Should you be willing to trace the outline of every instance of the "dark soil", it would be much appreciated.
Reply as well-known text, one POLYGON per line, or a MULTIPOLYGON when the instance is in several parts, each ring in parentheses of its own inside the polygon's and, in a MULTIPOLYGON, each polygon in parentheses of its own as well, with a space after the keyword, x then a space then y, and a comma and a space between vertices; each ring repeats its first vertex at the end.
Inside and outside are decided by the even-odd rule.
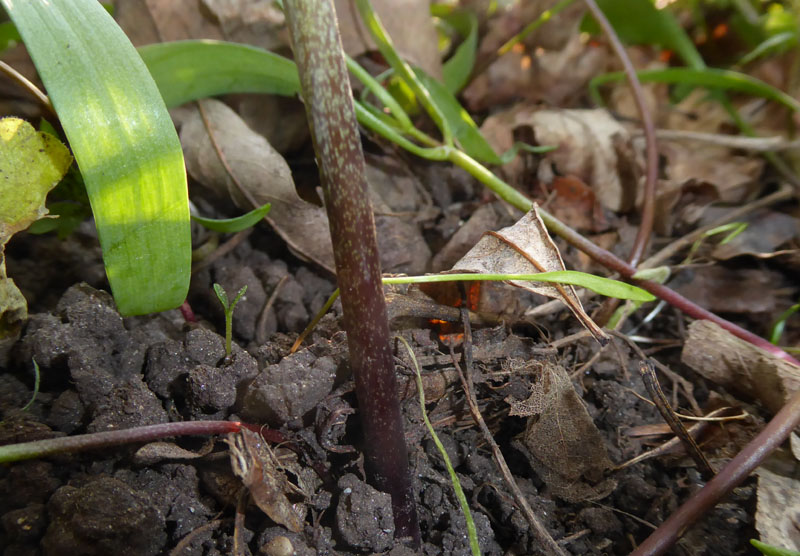
MULTIPOLYGON (((246 508, 241 534, 244 554, 413 554, 395 540, 390 499, 365 482, 356 402, 349 373, 345 338, 338 325, 336 306, 297 353, 289 355, 289 346, 334 289, 333 280, 293 257, 274 234, 260 227, 230 253, 194 275, 189 302, 200 320, 189 324, 177 310, 149 317, 120 318, 105 287, 101 263, 88 226, 63 242, 51 237, 18 236, 7 249, 9 271, 28 298, 33 313, 0 378, 0 442, 6 443, 184 420, 244 420, 278 429, 298 451, 279 448, 292 459, 279 470, 303 494, 292 498, 304 504, 304 527, 297 533, 277 524, 253 504, 246 508), (247 284, 248 292, 235 311, 233 358, 225 361, 222 314, 210 283, 220 282, 230 293, 247 284), (41 390, 29 411, 20 411, 32 395, 32 358, 41 368, 41 390)), ((694 466, 680 451, 615 471, 606 467, 624 462, 667 438, 627 436, 630 427, 661 422, 656 410, 636 396, 647 396, 636 371, 637 362, 621 342, 606 350, 587 369, 574 373, 600 349, 592 339, 582 339, 556 350, 547 350, 548 342, 578 331, 575 320, 556 312, 533 325, 524 323, 478 327, 474 332, 475 381, 480 408, 524 494, 552 534, 572 554, 626 554, 703 483, 694 466), (601 450, 581 454, 579 462, 548 458, 532 430, 541 417, 509 416, 510 403, 526 400, 547 369, 566 369, 572 376, 577 393, 600 434, 601 450)), ((232 472, 223 439, 181 438, 166 450, 145 456, 132 446, 26 462, 0 468, 0 541, 5 555, 46 554, 148 555, 163 554, 230 554, 234 550, 235 510, 242 483, 232 472)), ((449 351, 434 326, 397 300, 390 309, 394 331, 410 340, 423 367, 430 417, 460 479, 471 508, 483 555, 538 554, 538 545, 493 462, 490 449, 470 417, 449 351)), ((465 523, 442 459, 425 429, 405 349, 398 349, 398 368, 406 425, 406 435, 424 544, 418 554, 469 554, 465 523)), ((690 530, 674 554, 751 555, 755 488, 748 482, 690 530)), ((475 211, 476 185, 428 167, 439 216, 416 224, 439 259, 452 259, 459 248, 446 243, 464 216, 475 211)), ((705 447, 715 466, 722 465, 755 430, 753 422, 714 429, 705 447)), ((682 320, 668 310, 639 333, 659 337, 679 338, 682 320)), ((686 371, 703 408, 719 403, 719 395, 686 371)), ((511 217, 499 205, 482 205, 491 209, 491 227, 511 217)), ((658 355, 681 374, 675 348, 658 355)), ((674 387, 666 380, 663 386, 669 397, 674 387)), ((401 290, 393 299, 411 300, 401 290)))

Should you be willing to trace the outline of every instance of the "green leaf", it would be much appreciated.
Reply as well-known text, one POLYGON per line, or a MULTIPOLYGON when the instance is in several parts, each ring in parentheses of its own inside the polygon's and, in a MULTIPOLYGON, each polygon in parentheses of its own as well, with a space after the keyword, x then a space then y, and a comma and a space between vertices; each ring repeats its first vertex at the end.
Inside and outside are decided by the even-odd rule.
POLYGON ((769 37, 759 44, 747 54, 740 59, 738 65, 745 65, 760 57, 774 53, 779 53, 797 45, 798 41, 798 33, 795 31, 787 31, 769 37))
POLYGON ((800 552, 788 549, 775 547, 759 541, 755 539, 750 540, 751 545, 758 549, 764 556, 800 556, 800 552))
POLYGON ((654 300, 655 296, 638 287, 622 282, 577 271, 555 271, 531 274, 512 274, 468 273, 437 274, 433 275, 402 277, 383 277, 383 284, 427 283, 436 282, 465 281, 507 281, 511 280, 520 281, 532 281, 575 285, 589 289, 599 294, 606 296, 645 302, 654 300))
POLYGON ((455 139, 463 150, 471 157, 485 163, 492 164, 502 164, 502 160, 495 152, 483 136, 472 118, 448 89, 437 80, 429 76, 419 68, 414 68, 414 71, 421 82, 430 94, 432 100, 448 123, 455 139))
POLYGON ((27 302, 13 280, 7 277, 3 253, 5 245, 14 234, 25 229, 32 223, 46 215, 45 200, 49 191, 53 189, 67 171, 72 161, 69 151, 58 139, 44 132, 38 132, 28 123, 21 119, 9 117, 0 119, 0 204, 0 349, 5 350, 16 339, 27 316, 27 302))
MULTIPOLYGON (((777 102, 795 111, 800 113, 800 102, 792 97, 760 80, 745 74, 733 71, 713 68, 698 69, 684 68, 669 68, 657 70, 647 70, 636 72, 641 82, 679 83, 737 92, 748 94, 777 102)), ((600 75, 589 82, 592 95, 598 103, 602 103, 597 90, 600 85, 610 82, 619 81, 625 78, 624 73, 619 72, 600 75)))
MULTIPOLYGON (((657 45, 676 52, 690 68, 705 68, 705 63, 689 37, 671 12, 664 9, 658 10, 650 0, 597 0, 598 5, 606 16, 621 40, 628 44, 642 44, 657 45)), ((587 15, 582 23, 581 30, 599 35, 600 29, 596 22, 587 15)))
POLYGON ((794 314, 800 311, 800 303, 799 303, 792 306, 780 315, 770 330, 769 340, 772 344, 777 345, 779 344, 785 328, 786 321, 794 314))
POLYGON ((160 94, 139 55, 105 9, 96 0, 72 0, 26 1, 0 0, 21 34, 57 112, 83 176, 92 206, 110 285, 120 312, 125 315, 142 314, 176 307, 184 300, 188 290, 191 252, 187 185, 180 142, 160 94))
POLYGON ((45 200, 50 190, 54 188, 66 173, 72 161, 72 157, 67 147, 56 138, 46 132, 38 132, 27 122, 17 118, 10 117, 0 119, 0 159, 4 162, 0 168, 0 251, 13 234, 25 229, 32 223, 46 215, 45 200))
POLYGON ((457 94, 467 83, 474 67, 478 40, 478 19, 472 11, 453 11, 448 7, 440 5, 431 5, 431 13, 446 21, 462 36, 463 40, 454 53, 442 66, 442 77, 445 88, 452 94, 457 94))
POLYGON ((223 233, 235 233, 251 227, 261 221, 271 208, 271 204, 268 203, 264 205, 238 217, 226 219, 214 219, 201 217, 193 215, 191 218, 208 229, 223 233))
POLYGON ((300 86, 296 66, 291 60, 262 49, 245 45, 211 40, 190 40, 148 45, 139 48, 139 52, 157 85, 168 107, 174 107, 193 100, 227 93, 244 92, 274 94, 289 96, 299 94, 300 86))
POLYGON ((12 22, 4 22, 0 24, 0 53, 12 47, 21 42, 21 38, 15 26, 12 22))

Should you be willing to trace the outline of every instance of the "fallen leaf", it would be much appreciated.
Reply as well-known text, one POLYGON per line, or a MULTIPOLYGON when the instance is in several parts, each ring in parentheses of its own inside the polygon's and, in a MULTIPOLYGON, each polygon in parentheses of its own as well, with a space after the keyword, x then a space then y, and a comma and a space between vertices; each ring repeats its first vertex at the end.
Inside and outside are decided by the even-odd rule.
POLYGON ((800 388, 800 368, 734 336, 714 323, 704 320, 693 322, 688 329, 688 333, 681 356, 681 361, 707 379, 719 385, 758 400, 773 413, 781 409, 792 393, 800 388))
MULTIPOLYGON (((270 50, 288 47, 288 32, 286 28, 284 13, 273 0, 202 0, 203 5, 218 23, 224 36, 228 41, 247 44, 270 50)), ((206 10, 192 10, 202 12, 206 10)))
POLYGON ((613 480, 604 480, 604 473, 612 466, 607 454, 604 441, 575 390, 567 372, 562 366, 553 364, 542 364, 540 377, 533 385, 529 398, 522 402, 512 403, 512 415, 530 416, 523 437, 523 444, 527 450, 532 467, 557 497, 572 502, 600 499, 608 495, 617 485, 613 480))
MULTIPOLYGON (((527 274, 566 270, 559 251, 546 229, 538 214, 538 206, 534 205, 532 209, 512 226, 502 229, 498 232, 486 232, 476 245, 453 267, 452 272, 470 272, 486 274, 527 274)), ((580 321, 602 345, 608 342, 608 335, 595 324, 585 312, 573 286, 567 285, 515 280, 506 282, 512 285, 532 292, 563 301, 580 321)))
POLYGON ((267 444, 258 433, 242 428, 240 432, 227 435, 225 442, 229 445, 231 465, 234 472, 248 489, 254 502, 270 519, 294 532, 301 532, 305 526, 298 509, 305 513, 305 507, 299 504, 297 509, 288 499, 287 494, 292 491, 283 472, 279 469, 280 465, 267 444))
MULTIPOLYGON (((210 99, 201 102, 216 142, 237 180, 259 206, 271 202, 272 208, 266 219, 297 255, 311 261, 332 272, 334 267, 328 220, 324 209, 301 199, 296 192, 290 169, 284 158, 260 135, 251 130, 234 111, 222 102, 210 99)), ((211 141, 199 111, 195 111, 184 122, 180 135, 188 171, 194 179, 220 193, 228 194, 241 209, 250 210, 253 206, 238 188, 222 163, 211 141)))
POLYGON ((776 251, 779 247, 800 236, 800 222, 795 218, 786 214, 773 211, 762 211, 746 219, 747 228, 729 242, 719 245, 712 251, 711 256, 718 260, 726 260, 738 256, 747 255, 759 258, 769 258, 786 253, 776 251))
POLYGON ((46 196, 60 181, 72 163, 72 157, 68 148, 55 137, 44 132, 38 132, 28 123, 18 118, 0 118, 0 158, 3 162, 0 172, 0 365, 4 364, 8 351, 19 335, 23 323, 27 318, 27 302, 13 280, 7 277, 4 252, 6 244, 12 236, 48 214, 45 204, 46 196))
POLYGON ((758 477, 757 494, 757 504, 755 518, 755 526, 759 533, 761 542, 787 550, 800 551, 800 531, 797 525, 800 514, 800 465, 794 457, 786 451, 781 450, 775 453, 755 471, 758 477))
POLYGON ((633 208, 641 172, 636 161, 629 132, 604 109, 586 110, 539 110, 529 105, 520 104, 517 108, 489 117, 481 128, 493 148, 498 152, 503 152, 513 144, 513 130, 526 126, 532 128, 537 144, 556 146, 555 150, 542 155, 543 160, 551 164, 558 175, 573 175, 591 187, 600 203, 605 207, 616 212, 623 212, 633 208))

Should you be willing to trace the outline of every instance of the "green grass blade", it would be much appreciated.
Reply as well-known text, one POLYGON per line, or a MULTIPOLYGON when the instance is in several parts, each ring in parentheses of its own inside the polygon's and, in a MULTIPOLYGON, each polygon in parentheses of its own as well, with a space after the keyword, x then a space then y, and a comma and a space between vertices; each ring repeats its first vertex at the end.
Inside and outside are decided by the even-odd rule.
POLYGON ((399 341, 403 343, 410 356, 414 367, 422 417, 434 443, 442 458, 449 475, 455 494, 465 518, 471 554, 475 556, 481 556, 480 548, 476 529, 467 500, 455 470, 447 453, 427 415, 425 395, 419 364, 409 343, 402 336, 395 336, 399 341))
POLYGON ((160 94, 139 55, 105 9, 96 0, 0 0, 22 36, 57 112, 84 179, 94 214, 109 282, 120 312, 127 315, 148 313, 172 308, 181 304, 188 290, 191 252, 187 185, 180 142, 160 94))
POLYGON ((246 45, 210 40, 188 40, 142 46, 139 52, 157 84, 167 106, 172 107, 194 100, 227 93, 243 92, 274 94, 291 96, 299 93, 300 87, 296 66, 291 60, 262 49, 246 45))
POLYGON ((215 219, 202 217, 193 215, 191 218, 208 229, 223 233, 235 233, 251 227, 261 221, 271 208, 271 204, 267 203, 261 207, 255 209, 241 216, 227 219, 215 219))
MULTIPOLYGON (((684 68, 669 68, 657 70, 647 70, 636 72, 641 82, 660 82, 674 84, 685 84, 748 94, 777 102, 795 111, 800 113, 800 101, 758 79, 739 72, 713 68, 698 69, 684 68)), ((600 104, 602 103, 596 88, 605 83, 623 80, 625 76, 621 71, 598 76, 591 81, 590 86, 594 99, 600 104)))
POLYGON ((798 32, 787 31, 769 37, 759 44, 751 51, 741 58, 738 63, 740 65, 745 65, 760 57, 770 54, 781 52, 797 45, 798 39, 798 32))
POLYGON ((464 38, 454 53, 442 66, 442 80, 447 90, 453 94, 457 94, 467 83, 474 67, 478 41, 478 18, 470 11, 454 11, 451 6, 445 6, 441 4, 432 4, 431 13, 450 24, 464 38))
POLYGON ((504 274, 460 273, 437 274, 420 276, 384 277, 383 284, 427 283, 436 282, 465 281, 528 281, 567 284, 583 287, 605 296, 636 301, 652 301, 656 298, 648 292, 638 287, 622 282, 577 271, 555 271, 550 272, 527 274, 504 274))
MULTIPOLYGON (((630 44, 655 44, 676 52, 690 68, 705 68, 705 63, 691 40, 672 13, 664 9, 657 9, 651 0, 597 0, 598 5, 606 16, 623 42, 630 44)), ((582 24, 582 30, 599 34, 599 26, 588 15, 582 24)))

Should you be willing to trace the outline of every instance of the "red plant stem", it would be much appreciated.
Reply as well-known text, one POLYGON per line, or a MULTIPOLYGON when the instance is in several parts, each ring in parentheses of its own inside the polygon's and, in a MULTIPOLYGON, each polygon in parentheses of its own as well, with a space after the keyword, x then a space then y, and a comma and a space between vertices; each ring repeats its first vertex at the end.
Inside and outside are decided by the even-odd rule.
POLYGON ((633 94, 633 98, 640 116, 646 143, 646 175, 641 220, 632 250, 628 258, 630 266, 637 266, 643 255, 651 235, 654 217, 654 200, 657 181, 658 163, 658 151, 654 123, 646 103, 643 89, 631 60, 612 26, 601 9, 594 0, 584 0, 593 16, 605 33, 622 65, 633 94))
POLYGON ((244 426, 260 432, 260 428, 232 421, 187 421, 130 428, 126 429, 47 439, 4 446, 0 446, 0 463, 10 462, 43 457, 48 455, 82 451, 132 443, 146 442, 167 437, 191 435, 211 435, 237 432, 244 426))
POLYGON ((341 298, 351 366, 365 439, 364 450, 368 478, 375 487, 392 495, 396 537, 411 537, 415 546, 420 545, 420 534, 410 475, 399 400, 372 208, 366 180, 366 170, 347 71, 332 0, 286 0, 285 6, 295 60, 297 65, 329 220, 337 277, 341 298))
POLYGON ((800 391, 796 391, 784 406, 755 438, 750 442, 730 461, 728 465, 700 490, 693 495, 663 523, 633 552, 631 556, 650 556, 663 554, 675 543, 688 527, 697 521, 725 495, 742 482, 774 450, 780 446, 800 423, 800 391))
POLYGON ((740 338, 770 353, 775 356, 800 366, 800 361, 766 340, 703 308, 666 286, 651 281, 631 279, 637 269, 612 253, 596 245, 568 226, 545 211, 540 210, 541 217, 548 229, 602 265, 618 273, 635 284, 674 306, 689 316, 698 319, 711 321, 740 338))
MULTIPOLYGON (((584 0, 592 14, 605 33, 622 65, 633 94, 633 98, 640 116, 646 143, 646 174, 641 215, 641 220, 633 246, 628 257, 628 263, 634 267, 638 265, 645 251, 651 236, 654 218, 654 203, 658 169, 658 153, 655 128, 651 114, 646 104, 643 90, 632 62, 614 29, 594 0, 584 0)), ((604 326, 621 302, 615 298, 608 298, 595 316, 599 325, 604 326)))

